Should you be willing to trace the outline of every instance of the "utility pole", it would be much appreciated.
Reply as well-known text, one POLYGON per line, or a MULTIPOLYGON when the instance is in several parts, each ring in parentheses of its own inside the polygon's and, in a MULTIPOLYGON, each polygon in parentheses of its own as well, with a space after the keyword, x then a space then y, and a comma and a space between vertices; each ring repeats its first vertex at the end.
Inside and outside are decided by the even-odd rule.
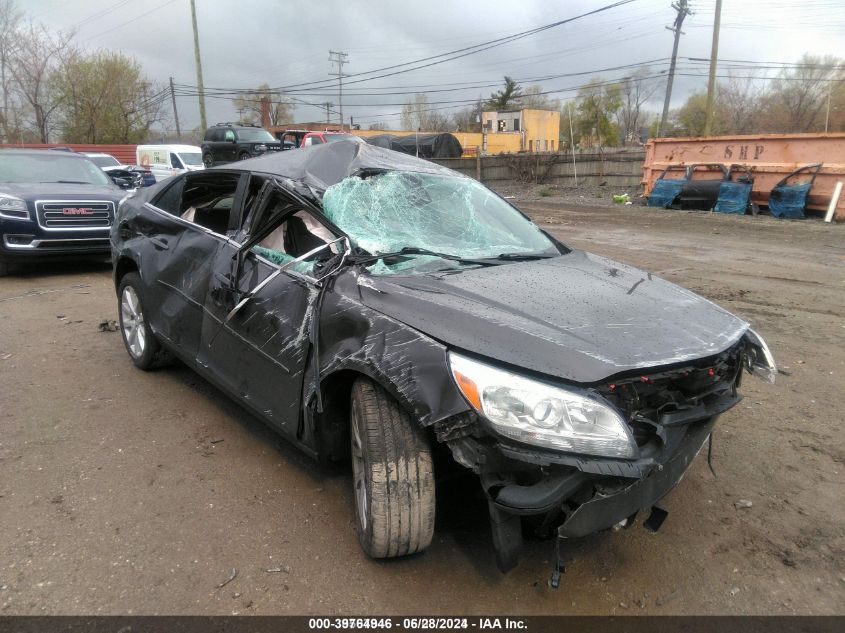
POLYGON ((703 136, 711 136, 712 130, 714 115, 714 105, 716 86, 716 74, 718 54, 718 49, 720 25, 720 19, 722 0, 716 0, 710 62, 706 108, 706 115, 703 136))
POLYGON ((829 129, 830 109, 831 105, 832 87, 840 67, 838 65, 833 67, 832 72, 828 81, 828 89, 825 120, 824 132, 827 133, 829 129))
POLYGON ((200 126, 204 132, 207 127, 205 104, 203 80, 199 41, 196 15, 195 0, 190 0, 194 40, 194 46, 197 80, 200 120, 200 126))
POLYGON ((328 125, 330 122, 330 112, 331 106, 334 104, 331 102, 326 102, 319 104, 325 109, 326 113, 326 124, 328 125))
POLYGON ((328 61, 337 64, 337 73, 329 73, 330 76, 338 76, 339 93, 338 98, 339 112, 341 131, 344 131, 344 123, 342 101, 342 80, 345 75, 343 72, 343 65, 348 62, 347 60, 348 54, 344 52, 338 52, 329 50, 330 56, 328 61))
POLYGON ((677 56, 682 25, 686 16, 692 13, 688 5, 688 0, 679 0, 671 5, 676 12, 676 18, 673 27, 665 27, 669 30, 674 32, 674 41, 672 54, 667 82, 667 86, 662 114, 657 131, 657 137, 660 137, 662 132, 666 127, 675 71, 677 56))
POLYGON ((177 134, 177 138, 181 141, 181 133, 176 103, 173 78, 172 76, 169 79, 173 110, 174 117, 177 134))

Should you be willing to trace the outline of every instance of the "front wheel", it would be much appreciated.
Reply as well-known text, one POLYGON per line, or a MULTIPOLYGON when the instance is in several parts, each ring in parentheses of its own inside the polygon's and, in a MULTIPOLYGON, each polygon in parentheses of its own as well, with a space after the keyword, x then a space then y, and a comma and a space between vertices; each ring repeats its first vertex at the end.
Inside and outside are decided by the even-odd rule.
POLYGON ((432 542, 435 513, 435 489, 432 459, 427 436, 383 389, 368 379, 361 378, 355 382, 352 389, 350 431, 357 532, 361 546, 368 555, 374 558, 388 558, 408 555, 425 550, 432 542))
POLYGON ((243 161, 251 158, 253 157, 248 153, 246 152, 242 152, 239 156, 239 160, 243 161))
POLYGON ((204 165, 206 168, 210 168, 214 166, 214 162, 213 157, 210 153, 206 153, 203 157, 203 161, 204 165))
POLYGON ((137 273, 128 273, 122 278, 118 292, 120 329, 125 346, 134 364, 142 370, 146 370, 168 363, 171 359, 169 354, 163 350, 151 329, 147 320, 140 290, 142 281, 137 273))

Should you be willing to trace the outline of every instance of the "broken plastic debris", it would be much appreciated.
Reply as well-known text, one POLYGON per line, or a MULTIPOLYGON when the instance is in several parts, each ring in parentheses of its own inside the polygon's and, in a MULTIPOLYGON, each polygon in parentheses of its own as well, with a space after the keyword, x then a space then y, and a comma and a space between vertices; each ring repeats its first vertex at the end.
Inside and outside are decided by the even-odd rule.
POLYGON ((115 320, 109 320, 105 319, 99 323, 98 327, 101 332, 115 332, 119 329, 117 324, 115 320))
POLYGON ((288 566, 284 565, 285 566, 281 566, 269 568, 265 569, 265 572, 270 573, 289 573, 290 570, 288 566))
POLYGON ((232 568, 229 573, 229 577, 221 583, 217 585, 217 588, 221 588, 225 586, 231 582, 236 578, 238 572, 236 568, 232 568))
POLYGON ((739 499, 734 504, 736 508, 737 509, 741 509, 748 508, 752 507, 753 503, 749 500, 739 499))

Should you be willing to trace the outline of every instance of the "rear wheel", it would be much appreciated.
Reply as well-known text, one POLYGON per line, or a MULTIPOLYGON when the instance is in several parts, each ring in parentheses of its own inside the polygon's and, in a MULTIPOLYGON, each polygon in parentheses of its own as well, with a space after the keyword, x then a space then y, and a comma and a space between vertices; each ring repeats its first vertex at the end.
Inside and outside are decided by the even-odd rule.
POLYGON ((376 558, 398 557, 423 551, 430 545, 433 536, 435 512, 435 492, 432 459, 427 436, 385 391, 370 380, 361 378, 355 382, 352 389, 350 431, 357 534, 362 547, 369 556, 376 558))
POLYGON ((119 288, 119 311, 120 329, 125 346, 134 364, 141 369, 146 370, 168 363, 171 359, 169 353, 162 349, 151 329, 147 320, 140 290, 141 286, 139 274, 134 273, 128 273, 122 278, 119 288))
POLYGON ((8 275, 10 271, 10 267, 8 263, 2 260, 0 260, 0 277, 3 277, 8 275))

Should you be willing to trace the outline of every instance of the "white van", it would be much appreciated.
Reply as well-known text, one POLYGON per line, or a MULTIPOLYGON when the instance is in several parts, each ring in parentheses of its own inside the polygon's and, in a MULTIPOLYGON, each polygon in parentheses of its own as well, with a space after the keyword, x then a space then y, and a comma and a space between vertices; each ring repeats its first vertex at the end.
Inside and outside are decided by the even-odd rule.
POLYGON ((146 169, 150 170, 158 181, 183 172, 204 169, 201 148, 197 146, 183 145, 139 145, 136 149, 137 163, 146 169))

